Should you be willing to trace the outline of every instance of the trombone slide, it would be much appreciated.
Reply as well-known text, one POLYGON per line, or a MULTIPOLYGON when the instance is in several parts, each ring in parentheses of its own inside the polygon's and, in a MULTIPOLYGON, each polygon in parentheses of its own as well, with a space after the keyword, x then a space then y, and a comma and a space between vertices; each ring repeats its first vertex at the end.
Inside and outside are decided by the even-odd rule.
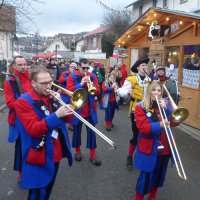
POLYGON ((171 130, 170 125, 166 126, 165 122, 167 119, 166 113, 163 107, 161 111, 161 107, 158 100, 157 96, 155 96, 157 104, 158 104, 158 107, 161 117, 164 127, 168 141, 170 148, 175 164, 179 177, 183 180, 187 180, 187 178, 182 164, 178 150, 176 146, 176 144, 171 130))
POLYGON ((58 100, 61 105, 66 106, 69 110, 73 112, 74 115, 86 125, 101 137, 115 149, 116 149, 116 147, 113 141, 111 140, 106 136, 102 133, 100 131, 87 121, 85 119, 72 109, 66 104, 58 97, 51 92, 51 90, 48 90, 49 93, 58 100))

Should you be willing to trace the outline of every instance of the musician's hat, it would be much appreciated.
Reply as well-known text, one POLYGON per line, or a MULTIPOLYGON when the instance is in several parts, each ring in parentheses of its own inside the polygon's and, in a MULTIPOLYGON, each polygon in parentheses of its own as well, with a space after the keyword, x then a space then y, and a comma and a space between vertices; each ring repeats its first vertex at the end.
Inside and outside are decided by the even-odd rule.
POLYGON ((72 62, 69 67, 77 68, 77 64, 73 62, 72 62))
POLYGON ((139 67, 139 65, 144 63, 147 64, 148 64, 149 60, 148 58, 146 59, 141 59, 137 60, 133 66, 131 67, 131 71, 135 73, 137 73, 138 72, 137 67, 139 67))

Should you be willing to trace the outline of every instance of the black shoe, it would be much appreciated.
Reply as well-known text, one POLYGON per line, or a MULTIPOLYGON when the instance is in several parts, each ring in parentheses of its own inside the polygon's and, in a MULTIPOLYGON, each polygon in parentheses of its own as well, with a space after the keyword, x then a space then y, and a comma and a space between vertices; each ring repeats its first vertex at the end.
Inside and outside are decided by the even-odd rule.
POLYGON ((114 127, 114 124, 112 122, 111 127, 114 127))
POLYGON ((72 127, 68 127, 68 131, 69 130, 73 132, 73 128, 72 127))
POLYGON ((89 159, 92 164, 96 166, 100 166, 101 164, 101 160, 96 159, 98 158, 93 159, 91 158, 89 159))
POLYGON ((133 156, 128 156, 126 162, 126 167, 128 171, 134 170, 133 169, 133 156))
POLYGON ((111 128, 110 127, 105 129, 108 131, 111 131, 111 128))
POLYGON ((77 161, 81 161, 82 160, 82 156, 81 153, 75 153, 74 159, 77 161))

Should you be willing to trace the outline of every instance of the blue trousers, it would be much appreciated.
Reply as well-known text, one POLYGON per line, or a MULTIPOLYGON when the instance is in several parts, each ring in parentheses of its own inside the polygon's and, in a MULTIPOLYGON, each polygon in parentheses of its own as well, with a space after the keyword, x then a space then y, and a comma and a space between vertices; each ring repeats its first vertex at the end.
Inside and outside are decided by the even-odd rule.
POLYGON ((55 168, 53 177, 49 184, 46 187, 42 188, 30 189, 29 192, 27 200, 47 200, 51 197, 50 196, 53 186, 54 185, 57 174, 59 167, 59 162, 57 163, 55 163, 55 168))
MULTIPOLYGON (((78 121, 80 122, 76 125, 73 125, 73 129, 72 146, 73 148, 77 148, 77 147, 81 146, 81 136, 82 126, 83 122, 82 121, 78 121)), ((97 147, 96 144, 96 133, 87 126, 86 125, 87 133, 87 143, 86 148, 93 149, 95 149, 97 147)), ((94 122, 93 124, 92 119, 93 118, 89 117, 84 118, 91 124, 94 126, 94 122)))
POLYGON ((105 121, 110 121, 111 120, 112 121, 114 117, 115 111, 115 110, 117 107, 116 103, 112 103, 112 105, 109 101, 107 108, 105 110, 105 121))
POLYGON ((156 164, 154 170, 151 172, 147 172, 141 171, 140 173, 136 187, 136 192, 143 195, 148 194, 153 187, 157 187, 155 188, 161 187, 163 186, 167 169, 169 158, 171 156, 167 155, 158 155, 157 158, 156 164))

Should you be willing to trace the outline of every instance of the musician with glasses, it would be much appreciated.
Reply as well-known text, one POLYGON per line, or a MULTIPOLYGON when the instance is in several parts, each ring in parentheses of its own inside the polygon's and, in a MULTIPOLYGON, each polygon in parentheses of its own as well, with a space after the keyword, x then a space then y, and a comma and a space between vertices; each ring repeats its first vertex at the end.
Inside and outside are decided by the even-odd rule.
POLYGON ((4 83, 4 89, 5 101, 8 108, 9 108, 8 119, 9 128, 8 141, 12 143, 15 142, 14 166, 14 170, 19 171, 18 180, 19 182, 21 178, 21 140, 20 136, 19 131, 16 125, 16 118, 15 105, 16 101, 20 96, 20 95, 29 91, 32 87, 29 77, 29 73, 27 69, 27 65, 26 60, 23 56, 18 56, 14 58, 12 65, 14 69, 13 74, 7 75, 7 77, 4 83))
MULTIPOLYGON (((77 112, 91 124, 94 126, 97 124, 97 104, 96 106, 95 96, 100 94, 100 87, 98 83, 98 80, 96 75, 89 72, 89 64, 87 59, 83 58, 81 59, 80 60, 80 67, 78 71, 69 75, 67 83, 67 90, 69 90, 73 92, 77 89, 81 88, 85 88, 88 92, 89 89, 89 86, 96 88, 96 92, 97 93, 93 94, 89 92, 88 93, 88 98, 86 102, 82 108, 77 111, 77 112)), ((73 129, 72 147, 75 148, 75 160, 77 161, 81 161, 82 159, 81 148, 81 140, 82 122, 76 117, 74 117, 73 122, 73 129)), ((100 166, 102 161, 98 159, 96 155, 96 133, 92 130, 86 126, 87 132, 87 148, 90 149, 90 161, 93 165, 100 166)))
MULTIPOLYGON (((59 162, 63 157, 67 157, 69 166, 72 166, 72 159, 71 148, 66 127, 65 122, 72 120, 72 111, 65 106, 60 106, 58 102, 51 98, 49 91, 52 85, 52 78, 48 69, 39 67, 40 68, 33 69, 30 76, 33 89, 27 93, 22 95, 17 101, 15 105, 16 113, 18 117, 18 126, 20 130, 22 146, 22 178, 19 185, 24 189, 29 189, 28 199, 33 200, 45 200, 49 199, 56 177, 59 167, 59 162)), ((57 95, 58 93, 51 91, 57 95)))
POLYGON ((139 132, 138 142, 135 155, 134 164, 135 168, 141 171, 137 182, 135 200, 144 200, 144 195, 148 194, 148 199, 152 200, 156 199, 156 195, 158 188, 163 186, 168 164, 169 158, 171 157, 171 153, 168 140, 164 128, 164 122, 166 126, 172 125, 177 127, 178 123, 171 122, 168 120, 162 121, 158 106, 156 100, 156 96, 161 108, 164 108, 165 112, 168 117, 173 110, 170 101, 162 99, 162 85, 159 81, 155 80, 148 84, 144 97, 143 101, 136 106, 135 113, 136 124, 138 128, 139 132))

